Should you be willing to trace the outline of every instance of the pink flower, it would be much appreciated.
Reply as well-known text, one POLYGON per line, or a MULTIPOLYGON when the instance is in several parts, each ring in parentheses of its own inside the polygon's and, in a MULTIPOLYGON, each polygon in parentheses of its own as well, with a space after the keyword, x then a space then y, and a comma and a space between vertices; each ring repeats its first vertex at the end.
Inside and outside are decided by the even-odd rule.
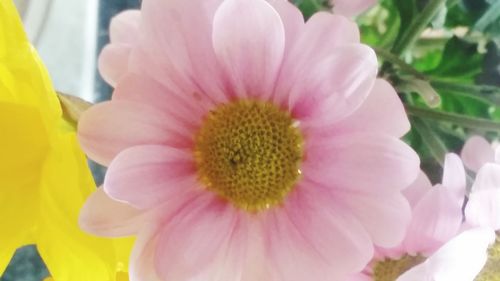
POLYGON ((79 126, 79 140, 90 157, 109 167, 103 188, 90 197, 81 215, 81 226, 90 232, 101 235, 118 236, 138 234, 132 255, 130 272, 132 280, 304 281, 309 280, 344 280, 345 276, 361 270, 373 256, 373 246, 392 247, 401 241, 410 217, 410 207, 402 192, 418 175, 419 158, 411 148, 398 139, 408 131, 409 123, 397 94, 387 82, 376 79, 377 63, 374 51, 359 43, 358 28, 350 19, 326 13, 317 13, 305 24, 300 12, 286 0, 239 0, 144 0, 142 10, 125 12, 114 19, 111 25, 111 42, 100 55, 100 70, 107 81, 116 87, 111 101, 96 105, 82 116, 79 126))
MULTIPOLYGON (((495 240, 495 232, 490 228, 472 228, 461 233, 452 239, 444 245, 425 261, 409 270, 399 277, 396 281, 473 281, 483 268, 488 258, 487 249, 495 240)), ((490 279, 480 279, 483 280, 492 280, 490 279)))
POLYGON ((462 151, 462 157, 466 166, 477 173, 474 184, 472 186, 465 212, 466 218, 469 224, 485 227, 490 227, 496 230, 500 230, 500 147, 496 148, 496 153, 490 144, 483 138, 478 136, 474 136, 467 141, 462 151))
POLYGON ((377 4, 378 0, 330 0, 334 13, 341 14, 347 16, 354 16, 358 15, 372 7, 377 4))
MULTIPOLYGON (((462 209, 466 185, 464 168, 460 158, 454 154, 447 154, 445 162, 442 183, 432 187, 430 182, 423 172, 419 177, 404 193, 412 207, 412 218, 404 239, 398 246, 391 248, 379 248, 372 263, 360 274, 349 280, 394 280, 407 270, 424 261, 443 245, 460 232, 463 220, 462 209)), ((414 280, 425 280, 418 278, 414 280)))

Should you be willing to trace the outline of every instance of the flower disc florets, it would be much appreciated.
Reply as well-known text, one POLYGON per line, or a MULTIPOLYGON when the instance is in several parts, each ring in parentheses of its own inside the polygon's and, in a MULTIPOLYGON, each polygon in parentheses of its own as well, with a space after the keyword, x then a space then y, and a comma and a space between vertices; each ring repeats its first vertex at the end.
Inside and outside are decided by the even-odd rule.
POLYGON ((382 261, 377 262, 373 270, 373 275, 374 281, 394 281, 402 274, 413 267, 425 261, 425 257, 418 255, 416 256, 406 255, 398 259, 386 259, 382 261))
POLYGON ((292 118, 289 114, 270 103, 248 100, 242 100, 221 105, 209 113, 196 137, 195 154, 200 180, 210 189, 239 207, 252 211, 257 211, 279 203, 292 189, 300 174, 300 164, 302 157, 302 137, 292 118))

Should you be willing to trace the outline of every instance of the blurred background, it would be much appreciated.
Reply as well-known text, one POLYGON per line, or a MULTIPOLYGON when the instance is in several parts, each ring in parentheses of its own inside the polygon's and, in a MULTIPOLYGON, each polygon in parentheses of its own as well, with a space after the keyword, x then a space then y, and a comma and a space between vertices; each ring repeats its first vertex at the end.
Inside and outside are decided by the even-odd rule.
MULTIPOLYGON (((94 102, 109 99, 111 92, 111 88, 103 82, 96 70, 97 55, 104 45, 109 41, 108 28, 110 20, 113 16, 123 10, 140 7, 140 0, 14 0, 19 12, 22 17, 25 28, 31 41, 38 51, 50 73, 55 89, 62 92, 78 96, 86 100, 94 102)), ((49 275, 34 246, 27 246, 18 250, 12 260, 0 281, 42 281, 49 275)), ((97 183, 102 180, 102 170, 95 166, 94 170, 97 183)))

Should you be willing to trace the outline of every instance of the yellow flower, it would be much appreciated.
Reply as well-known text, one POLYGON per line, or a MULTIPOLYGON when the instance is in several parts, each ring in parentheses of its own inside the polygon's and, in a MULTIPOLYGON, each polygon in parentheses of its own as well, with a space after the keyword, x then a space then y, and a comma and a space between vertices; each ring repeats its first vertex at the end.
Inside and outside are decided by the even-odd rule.
POLYGON ((0 227, 0 276, 18 246, 35 243, 54 281, 92 281, 123 280, 123 273, 116 271, 125 264, 127 257, 118 256, 116 247, 120 247, 120 252, 129 252, 130 240, 112 240, 89 236, 79 229, 77 222, 79 211, 88 195, 95 189, 85 158, 78 145, 73 128, 63 120, 61 107, 52 86, 47 72, 37 54, 27 39, 17 12, 11 0, 0 0, 0 227))

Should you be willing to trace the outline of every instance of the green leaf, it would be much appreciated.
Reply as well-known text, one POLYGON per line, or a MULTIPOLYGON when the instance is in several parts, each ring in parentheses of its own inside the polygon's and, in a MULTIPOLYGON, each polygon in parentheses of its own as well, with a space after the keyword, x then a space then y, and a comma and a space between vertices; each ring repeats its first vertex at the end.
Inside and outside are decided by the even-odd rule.
POLYGON ((453 37, 447 42, 440 62, 438 66, 432 70, 426 72, 427 75, 449 81, 473 83, 477 75, 481 73, 482 65, 484 59, 484 55, 478 52, 478 45, 474 43, 470 43, 456 37, 453 37))
POLYGON ((487 10, 475 24, 475 29, 482 32, 486 32, 490 31, 492 33, 494 32, 500 34, 500 31, 498 31, 498 28, 500 28, 500 0, 495 0, 497 1, 491 1, 491 5, 487 10))
POLYGON ((479 83, 490 85, 494 85, 500 88, 500 67, 499 69, 500 61, 500 46, 494 43, 495 42, 490 42, 487 46, 487 52, 484 59, 483 68, 482 72, 477 79, 479 83))
POLYGON ((397 10, 392 0, 381 0, 379 5, 358 17, 357 21, 360 28, 362 42, 372 46, 389 49, 395 40, 399 32, 400 20, 397 10))
POLYGON ((449 8, 447 17, 445 25, 450 28, 461 26, 473 26, 474 24, 488 8, 488 3, 484 0, 460 0, 459 4, 449 8))
POLYGON ((293 3, 300 9, 306 20, 311 17, 314 13, 321 11, 331 11, 332 8, 328 0, 294 0, 293 3))

